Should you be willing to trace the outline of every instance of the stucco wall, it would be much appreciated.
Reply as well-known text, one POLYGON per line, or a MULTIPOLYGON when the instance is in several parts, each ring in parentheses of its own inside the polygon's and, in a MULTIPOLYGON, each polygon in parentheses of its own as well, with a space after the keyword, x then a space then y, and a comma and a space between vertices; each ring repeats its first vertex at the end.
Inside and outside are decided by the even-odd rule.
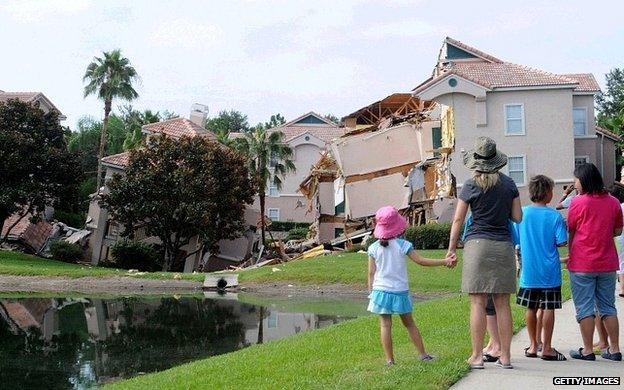
MULTIPOLYGON (((437 97, 436 101, 454 108, 455 121, 456 150, 451 164, 452 170, 460 184, 470 177, 470 172, 463 166, 460 151, 472 149, 477 136, 488 136, 495 140, 500 150, 510 156, 525 156, 526 168, 525 182, 535 174, 545 174, 557 182, 571 182, 574 165, 575 144, 572 134, 572 95, 570 89, 515 91, 491 92, 487 93, 486 107, 487 111, 487 126, 477 126, 475 97, 465 94, 447 94, 437 97), (517 136, 509 136, 505 134, 504 104, 524 104, 525 135, 517 136)), ((519 185, 523 202, 528 202, 528 195, 525 186, 519 185)))
POLYGON ((596 141, 598 148, 598 153, 600 153, 600 147, 602 143, 602 149, 603 156, 603 160, 601 165, 600 162, 600 154, 598 154, 598 159, 599 161, 598 168, 602 170, 603 178, 606 186, 610 187, 616 179, 616 146, 614 141, 604 136, 604 141, 600 135, 596 141))
POLYGON ((294 162, 296 169, 296 171, 287 175, 283 183, 283 187, 280 193, 287 194, 297 194, 300 183, 309 175, 310 169, 319 159, 321 150, 318 146, 311 144, 303 144, 294 147, 294 162))
MULTIPOLYGON (((266 197, 265 204, 266 209, 265 212, 268 216, 268 208, 278 208, 280 211, 280 221, 307 222, 314 222, 314 214, 313 212, 306 214, 308 202, 304 196, 301 195, 297 196, 266 197)), ((257 199, 253 207, 259 209, 259 202, 257 199)))
POLYGON ((599 160, 600 156, 600 152, 598 139, 594 138, 593 139, 581 138, 575 138, 575 156, 578 157, 585 156, 589 156, 589 162, 596 164, 600 169, 600 162, 599 160))

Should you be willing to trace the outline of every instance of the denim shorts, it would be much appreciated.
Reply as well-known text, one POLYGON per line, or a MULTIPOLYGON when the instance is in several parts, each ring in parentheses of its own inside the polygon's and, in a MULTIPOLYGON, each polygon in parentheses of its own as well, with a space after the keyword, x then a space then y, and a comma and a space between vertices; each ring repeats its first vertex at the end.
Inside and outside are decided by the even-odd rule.
POLYGON ((594 316, 597 311, 601 317, 616 316, 617 312, 615 305, 615 296, 616 272, 597 272, 593 273, 579 272, 569 272, 572 292, 572 296, 576 312, 576 318, 578 322, 587 317, 594 316))

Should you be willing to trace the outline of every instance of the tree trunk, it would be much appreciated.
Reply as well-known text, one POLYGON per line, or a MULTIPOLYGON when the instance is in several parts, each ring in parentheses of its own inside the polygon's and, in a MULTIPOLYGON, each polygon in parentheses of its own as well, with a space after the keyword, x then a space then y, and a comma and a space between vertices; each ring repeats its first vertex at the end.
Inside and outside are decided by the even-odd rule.
POLYGON ((174 263, 177 252, 176 250, 166 249, 164 258, 165 256, 163 267, 163 272, 167 272, 170 271, 171 267, 174 263))
POLYGON ((259 313, 258 331, 257 344, 262 344, 264 340, 263 333, 263 328, 264 310, 265 310, 263 306, 260 306, 259 313))
POLYGON ((96 185, 96 190, 98 194, 102 184, 102 159, 104 158, 107 144, 107 130, 109 115, 111 111, 112 101, 108 100, 105 101, 104 116, 102 125, 100 141, 98 157, 98 163, 96 185))
POLYGON ((261 233, 262 245, 266 245, 266 236, 265 215, 265 195, 262 191, 259 195, 260 202, 261 222, 261 233))

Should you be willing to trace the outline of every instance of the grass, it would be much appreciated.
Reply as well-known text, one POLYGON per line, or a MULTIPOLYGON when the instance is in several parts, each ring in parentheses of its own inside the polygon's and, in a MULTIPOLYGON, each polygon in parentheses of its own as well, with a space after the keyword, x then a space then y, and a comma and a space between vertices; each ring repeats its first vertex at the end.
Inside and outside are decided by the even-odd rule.
MULTIPOLYGON (((365 287, 367 282, 367 255, 356 253, 345 253, 291 262, 239 272, 239 281, 243 286, 246 282, 261 283, 269 283, 274 281, 307 284, 330 284, 337 283, 365 287), (281 271, 274 272, 274 267, 281 271)), ((462 252, 458 251, 458 265, 453 270, 445 267, 425 267, 417 265, 412 262, 408 262, 408 271, 410 287, 414 292, 459 292, 461 283, 461 258, 462 252)), ((419 252, 425 257, 442 258, 446 255, 446 250, 427 250, 419 252)))
MULTIPOLYGON (((455 296, 415 304, 414 316, 423 336, 428 351, 439 358, 434 362, 424 363, 419 361, 404 329, 396 317, 394 324, 394 346, 397 365, 391 369, 385 369, 379 341, 378 319, 374 316, 363 317, 326 328, 261 345, 255 345, 239 351, 194 362, 156 373, 133 378, 105 387, 112 389, 143 389, 148 388, 171 389, 230 388, 248 389, 297 388, 423 388, 440 389, 447 388, 467 373, 468 367, 464 360, 470 353, 468 322, 468 298, 464 296, 455 296)), ((522 309, 514 308, 514 327, 517 331, 522 325, 522 309)))
MULTIPOLYGON (((71 264, 24 254, 19 252, 5 251, 0 251, 0 275, 33 276, 68 277, 72 278, 89 277, 94 277, 98 278, 127 276, 139 278, 158 279, 173 279, 176 273, 166 272, 156 272, 142 273, 139 275, 129 273, 125 270, 77 264, 71 264)), ((180 273, 181 278, 187 280, 203 281, 205 274, 200 274, 180 273)))

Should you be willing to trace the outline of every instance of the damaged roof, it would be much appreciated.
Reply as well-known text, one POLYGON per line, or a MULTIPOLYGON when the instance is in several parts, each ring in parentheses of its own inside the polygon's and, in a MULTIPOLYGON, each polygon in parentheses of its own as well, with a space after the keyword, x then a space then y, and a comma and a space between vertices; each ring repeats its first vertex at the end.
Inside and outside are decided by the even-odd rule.
POLYGON ((217 140, 215 135, 210 131, 185 118, 175 118, 142 126, 143 133, 161 133, 174 138, 180 138, 184 136, 194 137, 199 136, 206 137, 214 141, 217 140))
POLYGON ((32 215, 27 215, 17 222, 20 216, 17 212, 8 218, 5 222, 1 233, 4 238, 10 226, 17 223, 9 233, 9 240, 18 242, 30 248, 32 251, 36 253, 40 251, 44 245, 52 230, 52 226, 49 222, 42 220, 36 223, 30 221, 32 215))
POLYGON ((447 37, 444 42, 440 57, 433 76, 413 89, 413 93, 418 94, 436 84, 442 79, 452 74, 456 75, 490 90, 501 88, 535 87, 558 86, 574 88, 574 92, 599 92, 600 88, 593 75, 588 73, 578 74, 556 74, 525 66, 506 62, 454 39, 447 37))

